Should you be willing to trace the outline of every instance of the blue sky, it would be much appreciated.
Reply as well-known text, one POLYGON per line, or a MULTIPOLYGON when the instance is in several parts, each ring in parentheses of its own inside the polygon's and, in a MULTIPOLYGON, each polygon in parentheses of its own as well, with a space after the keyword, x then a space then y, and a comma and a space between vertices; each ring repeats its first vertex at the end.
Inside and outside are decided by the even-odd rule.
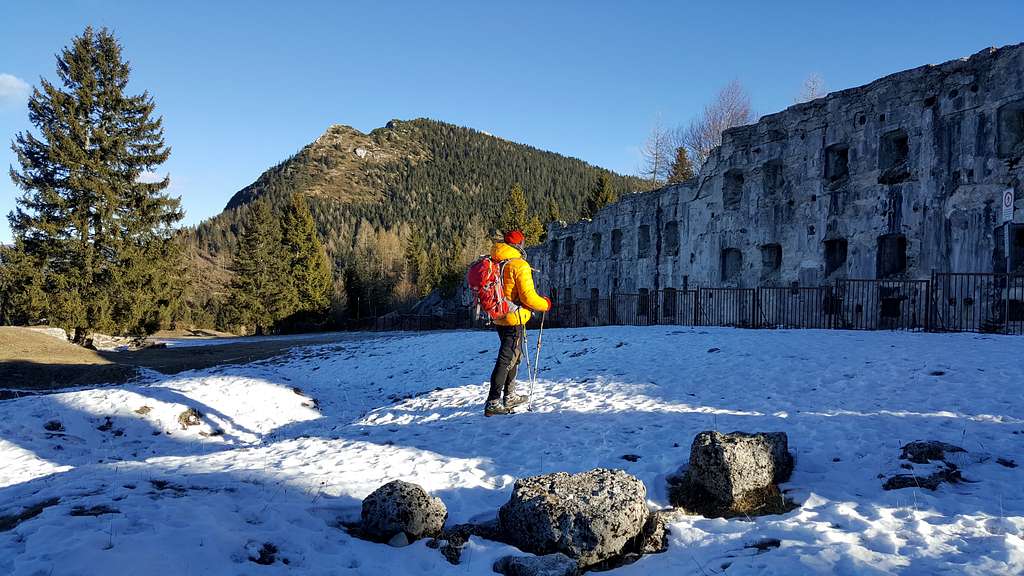
MULTIPOLYGON (((367 132, 393 118, 429 117, 475 128, 626 173, 634 173, 639 164, 638 148, 658 116, 666 124, 684 123, 729 80, 738 79, 747 87, 759 115, 789 106, 809 73, 821 74, 829 90, 852 87, 899 70, 969 55, 986 47, 1024 42, 1024 2, 891 1, 824 2, 429 2, 195 2, 11 0, 0 9, 5 17, 0 42, 0 166, 15 162, 8 144, 17 131, 28 129, 24 87, 54 76, 54 54, 88 24, 113 28, 133 66, 132 90, 150 90, 164 119, 172 156, 161 172, 171 173, 173 194, 182 196, 189 225, 219 212, 232 193, 253 181, 261 172, 309 143, 333 123, 348 124, 367 132)), ((0 178, 0 213, 7 215, 19 193, 4 173, 0 178)), ((0 242, 10 240, 6 219, 0 225, 0 242)))

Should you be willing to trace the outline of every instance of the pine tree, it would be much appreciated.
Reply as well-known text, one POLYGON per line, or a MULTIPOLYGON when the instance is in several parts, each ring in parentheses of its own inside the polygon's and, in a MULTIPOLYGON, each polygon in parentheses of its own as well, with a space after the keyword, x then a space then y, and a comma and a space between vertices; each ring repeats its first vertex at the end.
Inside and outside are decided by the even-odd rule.
POLYGON ((535 215, 529 219, 523 230, 525 238, 525 245, 528 247, 540 244, 545 234, 545 229, 539 217, 535 215))
POLYGON ((152 117, 156 106, 148 93, 125 95, 131 67, 121 59, 121 46, 106 28, 96 33, 90 26, 57 56, 58 85, 44 79, 29 98, 29 118, 40 134, 18 133, 12 145, 21 170, 10 169, 13 182, 24 191, 9 219, 15 240, 15 250, 40 265, 41 289, 48 296, 42 313, 51 324, 72 329, 80 342, 91 328, 123 333, 151 331, 164 319, 180 292, 177 270, 179 254, 173 239, 173 226, 183 217, 179 200, 164 193, 170 182, 167 176, 154 182, 140 178, 155 171, 171 154, 163 139, 162 117, 152 117))
POLYGON ((305 199, 299 193, 293 193, 282 222, 282 241, 289 271, 288 276, 292 282, 296 299, 296 311, 314 319, 322 317, 327 311, 333 287, 331 266, 325 250, 318 237, 315 222, 305 199))
POLYGON ((610 177, 607 173, 601 173, 595 181, 585 207, 588 217, 593 218, 600 210, 600 209, 617 201, 618 195, 613 186, 610 177))
POLYGON ((513 185, 509 194, 505 199, 504 208, 498 223, 499 230, 504 233, 514 230, 524 231, 528 224, 527 205, 525 194, 521 185, 517 183, 513 185))
POLYGON ((41 266, 22 248, 20 240, 16 239, 15 245, 10 247, 0 246, 0 324, 23 325, 38 323, 45 315, 47 297, 42 284, 43 279, 40 270, 41 266))
POLYGON ((288 276, 287 260, 283 249, 280 226, 274 221, 268 203, 258 200, 252 206, 241 238, 240 245, 231 266, 234 275, 230 288, 229 304, 239 325, 253 327, 257 335, 267 334, 276 323, 294 311, 298 298, 294 284, 288 276))
POLYGON ((686 148, 683 146, 676 147, 676 154, 671 166, 670 172, 667 181, 668 184, 674 184, 684 182, 694 177, 695 174, 692 163, 689 158, 686 148))
POLYGON ((562 220, 561 211, 558 204, 554 200, 549 198, 547 204, 548 219, 546 220, 549 222, 558 222, 562 220))
POLYGON ((434 285, 430 268, 430 261, 426 249, 426 245, 423 235, 418 232, 413 232, 409 237, 406 243, 404 258, 409 275, 409 279, 416 288, 416 294, 420 299, 426 296, 433 290, 434 285))

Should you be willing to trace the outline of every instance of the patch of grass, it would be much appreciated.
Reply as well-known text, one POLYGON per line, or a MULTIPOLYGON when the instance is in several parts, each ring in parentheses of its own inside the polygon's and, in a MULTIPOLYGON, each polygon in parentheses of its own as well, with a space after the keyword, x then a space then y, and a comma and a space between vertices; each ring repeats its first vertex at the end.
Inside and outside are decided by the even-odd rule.
POLYGON ((88 507, 80 506, 75 506, 69 513, 70 516, 80 517, 87 516, 95 517, 107 514, 115 514, 120 513, 120 510, 102 504, 88 507))
POLYGON ((13 529, 23 522, 34 518, 42 513, 46 508, 54 506, 60 502, 60 497, 54 497, 26 507, 20 512, 14 515, 6 516, 0 515, 0 532, 5 532, 13 529))

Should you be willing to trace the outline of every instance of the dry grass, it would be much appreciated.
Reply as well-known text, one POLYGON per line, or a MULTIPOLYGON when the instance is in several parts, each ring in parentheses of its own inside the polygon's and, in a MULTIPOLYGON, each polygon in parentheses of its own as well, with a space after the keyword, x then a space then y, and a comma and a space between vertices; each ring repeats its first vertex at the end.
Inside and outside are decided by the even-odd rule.
MULTIPOLYGON (((42 333, 19 327, 0 327, 0 400, 17 396, 12 390, 39 391, 98 384, 117 384, 126 382, 136 377, 141 367, 169 374, 227 364, 242 364, 265 359, 283 354, 296 345, 314 345, 338 340, 338 335, 302 339, 298 342, 286 339, 179 348, 150 348, 128 352, 106 352, 90 350, 42 333)), ((162 334, 168 338, 176 334, 162 334)))

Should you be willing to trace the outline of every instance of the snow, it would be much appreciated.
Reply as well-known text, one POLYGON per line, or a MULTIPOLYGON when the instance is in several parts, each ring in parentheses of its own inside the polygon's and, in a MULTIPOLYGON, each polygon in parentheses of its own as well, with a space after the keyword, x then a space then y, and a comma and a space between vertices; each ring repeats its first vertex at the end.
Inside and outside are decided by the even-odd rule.
POLYGON ((165 344, 168 348, 177 348, 203 346, 210 346, 281 341, 286 342, 295 341, 300 344, 303 340, 339 340, 349 338, 356 338, 365 336, 361 333, 349 332, 344 333, 338 332, 313 333, 267 336, 216 337, 154 338, 153 342, 165 344))
POLYGON ((338 524, 358 518, 361 498, 393 478, 419 483, 448 504, 450 524, 492 518, 518 477, 561 470, 576 472, 600 466, 625 469, 645 482, 652 507, 666 506, 665 477, 687 462, 690 442, 700 430, 786 431, 797 460, 794 475, 782 488, 801 506, 786 515, 724 520, 688 517, 671 525, 670 550, 616 570, 614 574, 1018 574, 1024 572, 1024 469, 1000 466, 997 457, 1024 463, 1024 338, 961 334, 610 327, 546 331, 533 411, 485 420, 481 409, 498 340, 489 332, 389 334, 300 347, 277 359, 166 376, 151 373, 144 384, 88 389, 0 402, 0 517, 58 496, 61 500, 7 532, 0 532, 0 575, 139 574, 490 574, 493 561, 515 549, 473 537, 457 567, 420 541, 400 549, 353 539, 338 524), (900 473, 899 447, 915 439, 942 440, 968 449, 955 457, 967 482, 928 490, 881 490, 884 477, 900 473), (203 413, 203 425, 182 429, 177 417, 189 406, 203 413), (276 563, 267 567, 252 562, 265 542, 277 547, 276 563), (117 511, 96 516, 70 514, 101 504, 117 511), (769 537, 781 545, 761 551, 749 545, 769 537), (49 432, 43 426, 58 419, 64 430, 49 432))

